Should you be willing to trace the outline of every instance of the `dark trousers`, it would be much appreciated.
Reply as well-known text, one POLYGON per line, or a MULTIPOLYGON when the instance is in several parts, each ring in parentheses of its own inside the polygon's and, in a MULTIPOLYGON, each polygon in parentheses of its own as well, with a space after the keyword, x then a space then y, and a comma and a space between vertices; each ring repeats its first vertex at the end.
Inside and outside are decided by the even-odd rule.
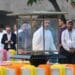
POLYGON ((67 51, 62 47, 61 46, 59 53, 58 62, 62 64, 75 64, 75 52, 73 53, 71 53, 67 51))

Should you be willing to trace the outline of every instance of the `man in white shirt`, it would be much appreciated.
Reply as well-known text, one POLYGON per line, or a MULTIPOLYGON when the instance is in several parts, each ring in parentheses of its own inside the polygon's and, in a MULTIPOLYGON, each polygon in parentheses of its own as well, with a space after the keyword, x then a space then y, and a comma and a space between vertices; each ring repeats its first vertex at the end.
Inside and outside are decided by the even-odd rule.
POLYGON ((1 43, 2 37, 5 32, 6 31, 4 31, 2 26, 4 25, 0 24, 0 49, 3 49, 4 47, 5 46, 1 43))
MULTIPOLYGON (((43 25, 34 33, 32 43, 32 48, 34 49, 31 49, 35 52, 42 51, 46 50, 45 51, 53 50, 57 50, 56 49, 53 38, 51 32, 48 28, 49 24, 49 20, 45 19, 44 22, 44 27, 43 25)), ((43 23, 42 22, 42 24, 43 24, 43 23)))
POLYGON ((15 49, 16 51, 16 45, 15 47, 16 41, 16 33, 15 35, 12 31, 11 33, 11 28, 8 24, 8 26, 6 26, 6 32, 3 36, 1 42, 4 46, 4 49, 8 50, 11 49, 15 49))
POLYGON ((61 41, 62 45, 64 49, 63 48, 62 55, 64 56, 63 61, 63 63, 74 63, 75 65, 75 29, 73 27, 73 23, 70 19, 68 22, 67 20, 67 29, 62 32, 61 41))
MULTIPOLYGON (((37 30, 36 31, 35 33, 34 31, 32 42, 32 49, 34 54, 31 56, 31 58, 30 62, 36 66, 38 66, 40 64, 46 64, 49 59, 48 56, 44 55, 42 55, 44 52, 45 51, 53 51, 51 50, 55 51, 56 49, 52 35, 50 30, 48 26, 49 26, 49 20, 48 19, 44 19, 44 23, 43 21, 41 27, 37 30)), ((48 53, 50 52, 46 52, 44 53, 50 54, 48 53)), ((51 52, 49 53, 53 54, 52 52, 51 52)))

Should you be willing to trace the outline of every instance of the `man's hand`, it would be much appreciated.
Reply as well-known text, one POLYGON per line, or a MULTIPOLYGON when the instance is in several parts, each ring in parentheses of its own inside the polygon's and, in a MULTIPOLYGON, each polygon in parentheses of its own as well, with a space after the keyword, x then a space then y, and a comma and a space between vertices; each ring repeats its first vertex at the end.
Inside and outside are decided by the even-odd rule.
POLYGON ((75 48, 70 48, 70 51, 68 52, 73 53, 75 52, 75 48))
POLYGON ((11 41, 11 44, 13 44, 13 41, 11 41))
POLYGON ((5 43, 8 43, 8 40, 6 40, 5 43))
POLYGON ((62 47, 62 44, 59 44, 59 47, 62 47))
POLYGON ((59 51, 62 46, 62 44, 57 45, 59 46, 59 51))

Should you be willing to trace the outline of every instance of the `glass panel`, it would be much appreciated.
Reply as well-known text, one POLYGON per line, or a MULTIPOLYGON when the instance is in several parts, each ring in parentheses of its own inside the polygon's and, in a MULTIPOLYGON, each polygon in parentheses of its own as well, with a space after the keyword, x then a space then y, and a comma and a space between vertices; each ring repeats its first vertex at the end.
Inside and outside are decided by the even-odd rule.
POLYGON ((56 19, 46 19, 48 20, 44 20, 44 33, 45 45, 45 51, 56 51, 57 46, 56 48, 57 44, 57 23, 56 19))
MULTIPOLYGON (((38 18, 34 18, 36 19, 33 19, 32 24, 32 50, 34 54, 39 54, 39 51, 44 51, 43 50, 42 46, 43 48, 43 41, 40 39, 43 38, 43 30, 41 30, 41 23, 42 19, 38 18)), ((40 53, 41 53, 42 52, 40 52, 40 53)))
POLYGON ((45 51, 51 51, 49 50, 53 51, 52 50, 54 51, 57 47, 57 37, 56 39, 57 35, 57 22, 56 18, 51 18, 53 19, 49 18, 48 19, 38 18, 38 16, 32 16, 32 20, 30 16, 26 16, 25 18, 20 18, 19 22, 22 22, 17 24, 19 24, 18 29, 18 35, 17 33, 18 37, 18 54, 25 54, 33 52, 37 52, 34 54, 39 54, 44 52, 45 51))
POLYGON ((18 29, 19 27, 18 32, 18 53, 21 54, 27 54, 30 50, 31 52, 32 47, 31 49, 31 24, 28 16, 25 17, 27 18, 21 18, 22 21, 21 25, 19 22, 19 26, 18 29))

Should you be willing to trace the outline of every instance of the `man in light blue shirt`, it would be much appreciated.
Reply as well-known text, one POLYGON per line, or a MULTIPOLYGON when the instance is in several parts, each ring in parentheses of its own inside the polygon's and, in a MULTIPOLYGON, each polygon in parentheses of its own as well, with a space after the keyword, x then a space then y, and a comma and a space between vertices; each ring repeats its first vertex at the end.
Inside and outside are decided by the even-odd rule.
POLYGON ((22 49, 22 48, 28 50, 26 49, 30 49, 31 45, 31 28, 30 24, 26 23, 24 23, 21 28, 20 31, 19 33, 18 31, 18 47, 22 49))

